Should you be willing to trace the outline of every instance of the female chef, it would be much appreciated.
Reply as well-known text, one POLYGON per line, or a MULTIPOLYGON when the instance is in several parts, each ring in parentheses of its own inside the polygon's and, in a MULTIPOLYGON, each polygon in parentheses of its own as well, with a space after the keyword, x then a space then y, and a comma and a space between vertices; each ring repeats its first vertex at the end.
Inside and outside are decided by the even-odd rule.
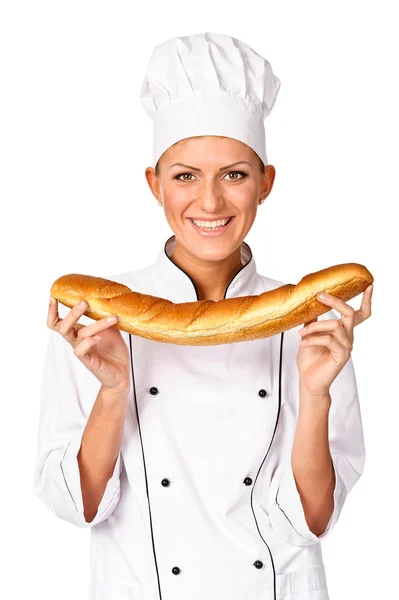
MULTIPOLYGON (((45 359, 34 491, 59 518, 92 530, 90 600, 329 600, 321 543, 334 528, 347 496, 363 471, 365 457, 361 415, 351 352, 355 326, 371 315, 371 286, 365 290, 359 311, 329 294, 318 297, 330 310, 317 320, 264 339, 212 346, 185 346, 156 342, 114 329, 117 318, 94 321, 83 315, 85 302, 69 310, 51 299, 48 315, 50 337, 45 359)), ((280 85, 268 62, 244 43, 230 36, 210 32, 172 39, 154 48, 141 92, 142 104, 154 121, 153 164, 146 169, 146 178, 174 234, 162 246, 156 261, 148 267, 105 277, 126 284, 130 289, 179 303, 256 295, 285 284, 258 273, 252 250, 244 240, 254 222, 258 207, 271 191, 276 169, 266 161, 264 119, 273 107, 280 85)))

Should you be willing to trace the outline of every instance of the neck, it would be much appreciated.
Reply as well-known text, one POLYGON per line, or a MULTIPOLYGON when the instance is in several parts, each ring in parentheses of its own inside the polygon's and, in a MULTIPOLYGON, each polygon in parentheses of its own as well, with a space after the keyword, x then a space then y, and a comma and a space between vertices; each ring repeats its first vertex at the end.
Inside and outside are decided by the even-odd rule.
POLYGON ((234 276, 242 267, 241 258, 241 247, 237 248, 234 252, 225 259, 218 261, 202 261, 197 258, 188 252, 176 239, 174 251, 170 257, 176 265, 186 272, 194 281, 198 290, 199 296, 199 300, 209 300, 218 301, 223 299, 227 287, 234 276))

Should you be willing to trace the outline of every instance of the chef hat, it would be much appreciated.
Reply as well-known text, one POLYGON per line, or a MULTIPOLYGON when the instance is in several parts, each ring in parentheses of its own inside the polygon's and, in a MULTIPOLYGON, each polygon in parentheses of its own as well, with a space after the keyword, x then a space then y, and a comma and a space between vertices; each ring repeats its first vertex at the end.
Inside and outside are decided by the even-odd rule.
POLYGON ((265 138, 264 120, 272 110, 281 82, 273 73, 270 63, 240 40, 224 34, 206 32, 173 38, 155 47, 150 59, 146 75, 141 88, 140 99, 147 113, 153 120, 153 168, 164 151, 179 140, 193 136, 210 135, 231 137, 243 142, 252 148, 266 165, 267 161, 265 138))

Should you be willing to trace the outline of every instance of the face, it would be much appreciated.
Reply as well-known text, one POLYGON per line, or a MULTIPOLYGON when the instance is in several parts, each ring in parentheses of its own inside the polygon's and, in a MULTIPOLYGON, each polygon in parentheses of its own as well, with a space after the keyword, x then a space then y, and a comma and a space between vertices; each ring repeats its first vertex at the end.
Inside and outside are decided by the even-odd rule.
POLYGON ((262 174, 258 155, 249 146, 235 139, 218 136, 201 136, 182 140, 167 149, 159 161, 160 172, 158 178, 152 166, 146 169, 147 181, 154 195, 163 205, 166 218, 176 237, 176 242, 182 245, 188 253, 200 260, 209 261, 221 261, 240 247, 255 219, 260 200, 266 198, 270 192, 274 181, 275 171, 273 165, 267 165, 262 174), (217 230, 211 231, 202 228, 206 220, 210 226, 218 225, 214 221, 223 220, 217 230))

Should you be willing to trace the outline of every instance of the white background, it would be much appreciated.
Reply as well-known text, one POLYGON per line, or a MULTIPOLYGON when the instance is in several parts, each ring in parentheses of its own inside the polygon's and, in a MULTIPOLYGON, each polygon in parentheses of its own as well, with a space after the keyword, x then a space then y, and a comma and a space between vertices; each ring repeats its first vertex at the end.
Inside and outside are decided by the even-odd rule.
MULTIPOLYGON (((151 164, 152 124, 138 98, 152 48, 175 36, 211 31, 236 36, 270 61, 282 84, 274 109, 265 122, 269 163, 276 167, 275 184, 246 239, 252 248, 259 273, 294 284, 306 274, 342 262, 358 262, 366 265, 375 277, 372 317, 356 328, 353 354, 362 412, 367 455, 365 471, 348 498, 336 528, 322 546, 332 600, 397 597, 398 544, 398 390, 397 300, 398 290, 398 132, 397 21, 394 17, 395 2, 314 1, 210 2, 89 2, 84 0, 20 2, 8 0, 1 4, 0 33, 1 267, 1 349, 1 542, 3 553, 0 595, 9 600, 37 596, 44 600, 86 600, 88 592, 90 532, 57 519, 32 492, 42 364, 48 333, 46 322, 49 291, 54 279, 72 271, 95 275, 137 269, 152 263, 171 231, 145 180, 144 169, 151 164)), ((361 295, 348 303, 359 309, 361 295)))

